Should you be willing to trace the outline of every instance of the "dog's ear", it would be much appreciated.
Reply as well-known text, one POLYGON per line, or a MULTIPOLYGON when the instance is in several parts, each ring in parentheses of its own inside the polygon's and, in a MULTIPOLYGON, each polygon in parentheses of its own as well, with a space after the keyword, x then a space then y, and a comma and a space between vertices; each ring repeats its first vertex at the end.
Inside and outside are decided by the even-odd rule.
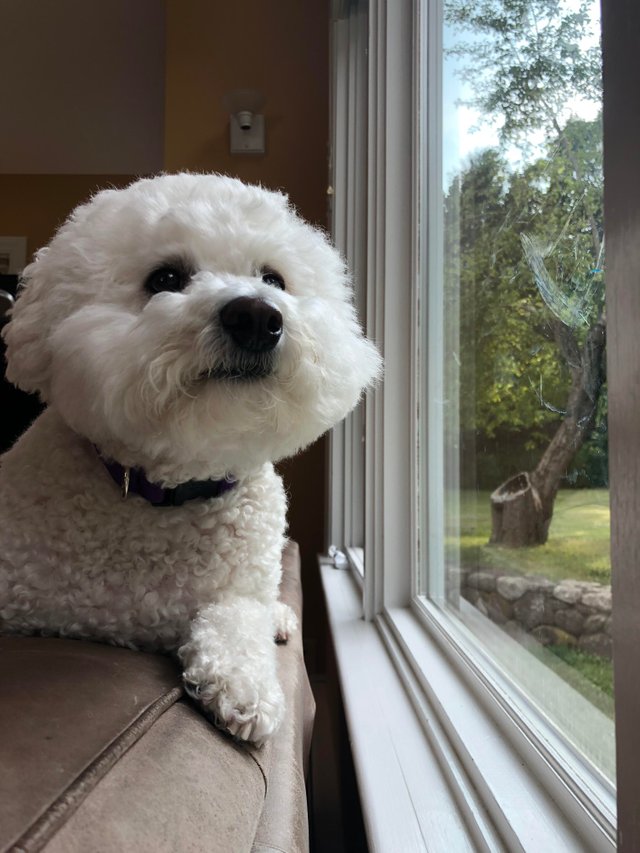
POLYGON ((38 392, 43 401, 47 400, 50 382, 50 364, 51 358, 48 340, 50 331, 50 309, 46 295, 49 288, 46 271, 46 255, 49 249, 45 248, 38 251, 35 261, 25 268, 20 284, 17 301, 12 311, 10 321, 1 332, 6 345, 7 379, 22 390, 29 392, 38 392))

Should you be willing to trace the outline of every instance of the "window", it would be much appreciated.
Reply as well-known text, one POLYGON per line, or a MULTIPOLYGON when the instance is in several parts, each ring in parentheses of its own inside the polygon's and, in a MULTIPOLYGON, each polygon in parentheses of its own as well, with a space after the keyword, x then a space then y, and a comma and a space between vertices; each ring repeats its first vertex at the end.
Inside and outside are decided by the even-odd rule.
POLYGON ((430 188, 421 249, 438 259, 418 283, 427 314, 419 332, 419 369, 424 392, 419 425, 423 458, 419 488, 423 506, 418 533, 421 541, 418 591, 465 625, 481 649, 608 783, 615 781, 611 588, 606 402, 600 28, 598 0, 529 0, 508 4, 495 0, 476 5, 460 0, 445 0, 442 10, 440 82, 427 95, 424 68, 419 83, 424 100, 438 101, 437 147, 422 146, 418 168, 431 158, 437 178, 430 188))
MULTIPOLYGON (((357 295, 369 333, 383 347, 386 380, 333 442, 331 542, 344 548, 363 545, 365 572, 360 598, 365 621, 346 631, 348 606, 331 598, 339 575, 323 570, 346 703, 356 706, 368 657, 340 660, 340 635, 348 636, 350 654, 386 654, 423 730, 431 768, 430 791, 452 794, 460 849, 615 849, 617 800, 620 850, 638 849, 640 829, 633 798, 640 744, 636 725, 640 702, 630 674, 638 668, 640 588, 637 583, 640 462, 636 327, 640 314, 637 199, 640 195, 640 119, 634 93, 640 84, 640 65, 631 34, 640 23, 640 9, 630 2, 604 5, 604 125, 601 114, 598 4, 587 0, 465 3, 460 0, 351 0, 334 5, 334 231, 356 274, 357 295), (613 570, 616 671, 615 708, 611 686, 611 565, 613 570), (607 254, 605 311, 602 155, 604 129, 607 254), (563 456, 547 452, 558 433, 563 456), (609 368, 604 372, 605 325, 609 368), (614 713, 618 742, 617 769, 614 742, 614 713)), ((385 728, 408 789, 417 837, 434 829, 423 816, 403 733, 385 728)), ((372 789, 370 754, 363 748, 361 788, 372 789)), ((385 694, 376 699, 384 709, 392 675, 385 669, 385 694)), ((356 752, 367 731, 350 730, 356 752)))

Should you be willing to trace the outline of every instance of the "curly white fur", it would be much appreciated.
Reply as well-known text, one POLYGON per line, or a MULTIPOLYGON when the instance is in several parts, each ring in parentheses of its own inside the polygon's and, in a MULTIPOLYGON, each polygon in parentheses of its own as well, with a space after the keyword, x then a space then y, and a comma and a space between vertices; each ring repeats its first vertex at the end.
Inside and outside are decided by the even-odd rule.
POLYGON ((182 174, 141 180, 124 190, 106 190, 77 210, 25 271, 23 288, 4 336, 7 344, 8 378, 23 389, 38 392, 49 408, 2 459, 0 475, 0 625, 5 632, 36 632, 102 640, 136 648, 177 651, 183 664, 187 688, 221 724, 241 738, 260 742, 278 726, 284 707, 276 675, 273 636, 284 638, 295 627, 291 612, 277 602, 286 507, 282 485, 272 463, 305 447, 350 410, 380 369, 379 355, 362 334, 352 306, 350 284, 342 261, 323 234, 300 220, 284 196, 222 176, 182 174), (282 334, 263 377, 242 376, 248 357, 220 321, 222 308, 238 296, 266 300, 282 315, 282 334), (95 450, 124 466, 143 468, 149 480, 170 487, 194 479, 233 477, 238 484, 220 498, 192 500, 180 507, 155 507, 133 494, 124 502, 95 450), (188 281, 181 291, 150 294, 143 283, 162 264, 178 262, 189 269, 188 281), (263 269, 277 270, 285 282, 284 291, 262 279, 263 269))

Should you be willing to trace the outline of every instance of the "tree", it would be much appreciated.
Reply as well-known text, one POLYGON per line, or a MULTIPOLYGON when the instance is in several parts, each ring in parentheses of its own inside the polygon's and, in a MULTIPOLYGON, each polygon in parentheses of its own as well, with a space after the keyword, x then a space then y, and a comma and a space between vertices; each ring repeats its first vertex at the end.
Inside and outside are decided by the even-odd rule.
POLYGON ((540 334, 545 325, 544 306, 524 260, 519 236, 523 228, 532 229, 529 208, 544 206, 535 196, 542 196, 534 169, 528 174, 510 174, 505 161, 495 149, 487 149, 472 156, 467 166, 452 184, 445 200, 445 276, 447 293, 457 293, 457 308, 448 311, 459 323, 460 383, 466 391, 460 400, 459 419, 462 431, 477 431, 490 439, 507 430, 523 430, 542 440, 548 435, 548 428, 557 418, 557 402, 563 403, 562 394, 566 379, 558 362, 555 343, 540 334), (539 405, 538 388, 550 405, 539 405), (526 209, 521 205, 525 197, 526 209))
POLYGON ((545 543, 558 489, 569 464, 593 429, 603 382, 606 328, 601 281, 603 250, 601 154, 598 124, 568 117, 566 104, 577 97, 599 102, 601 88, 599 47, 586 43, 590 33, 590 3, 585 0, 571 5, 561 0, 448 0, 445 5, 447 23, 470 34, 449 51, 463 60, 462 75, 473 87, 469 102, 490 118, 501 121, 499 132, 503 143, 521 141, 535 131, 544 131, 548 157, 536 160, 510 181, 509 191, 514 197, 525 192, 523 208, 537 208, 538 215, 511 229, 518 237, 530 279, 543 301, 546 319, 531 317, 531 325, 545 341, 554 341, 569 377, 569 388, 558 428, 532 471, 524 472, 502 484, 492 495, 493 543, 515 546, 545 543))

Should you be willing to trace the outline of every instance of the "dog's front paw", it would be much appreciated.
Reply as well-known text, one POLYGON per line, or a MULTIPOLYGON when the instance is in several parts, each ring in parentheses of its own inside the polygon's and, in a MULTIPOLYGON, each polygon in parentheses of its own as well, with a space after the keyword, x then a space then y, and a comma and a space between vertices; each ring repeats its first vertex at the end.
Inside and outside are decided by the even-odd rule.
POLYGON ((226 730, 238 739, 260 745, 279 728, 284 712, 284 697, 279 684, 255 686, 240 675, 229 679, 216 678, 210 682, 194 681, 195 674, 187 671, 183 675, 186 692, 201 704, 204 710, 214 721, 217 726, 226 730))
POLYGON ((187 692, 201 703, 204 710, 218 725, 240 739, 259 744, 278 728, 284 713, 284 696, 278 680, 276 650, 273 643, 274 622, 271 607, 251 599, 239 598, 210 605, 192 622, 190 639, 177 651, 184 669, 184 679, 187 692))
POLYGON ((274 629, 274 636, 276 643, 286 643, 291 635, 298 628, 298 619, 292 608, 288 605, 279 601, 274 603, 273 607, 274 629))

